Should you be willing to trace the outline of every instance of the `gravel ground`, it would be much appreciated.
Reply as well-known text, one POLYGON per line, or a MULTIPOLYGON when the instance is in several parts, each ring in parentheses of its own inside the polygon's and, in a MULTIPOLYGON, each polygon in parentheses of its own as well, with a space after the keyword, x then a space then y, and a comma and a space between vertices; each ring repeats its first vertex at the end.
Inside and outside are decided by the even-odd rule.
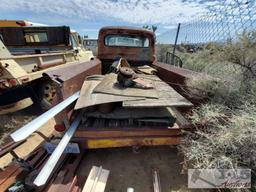
POLYGON ((85 178, 89 173, 93 165, 97 166, 101 166, 105 169, 109 169, 110 173, 105 190, 107 192, 126 192, 127 188, 130 187, 134 188, 134 192, 148 192, 153 191, 152 178, 152 168, 157 168, 159 172, 161 187, 163 192, 176 192, 197 191, 199 190, 191 190, 187 189, 187 174, 181 174, 182 170, 182 156, 180 155, 175 147, 144 147, 139 150, 139 153, 134 153, 131 147, 126 148, 103 149, 89 150, 87 151, 78 169, 78 175, 85 178))
MULTIPOLYGON (((89 150, 88 149, 80 165, 78 174, 85 177, 88 175, 90 170, 93 165, 100 166, 104 166, 102 167, 111 171, 105 192, 126 192, 127 187, 133 187, 136 192, 153 191, 152 180, 152 168, 158 168, 160 176, 162 191, 171 192, 182 192, 189 191, 186 186, 187 182, 187 174, 181 174, 182 168, 181 162, 183 160, 175 147, 144 147, 140 149, 139 153, 134 153, 131 147, 127 148, 105 149, 89 150)), ((14 113, 0 116, 0 134, 1 138, 0 141, 2 144, 8 142, 9 138, 8 135, 12 132, 35 118, 43 112, 39 111, 37 106, 33 105, 32 106, 14 113)), ((15 151, 21 156, 26 156, 28 151, 28 147, 31 146, 31 152, 33 148, 33 145, 37 146, 36 142, 42 142, 42 138, 38 135, 35 137, 30 139, 27 145, 21 146, 15 151)), ((7 162, 11 161, 10 155, 0 159, 0 163, 1 167, 6 166, 7 162)), ((54 121, 41 128, 47 132, 51 132, 50 127, 53 127, 54 121)))
POLYGON ((9 141, 10 141, 9 134, 21 127, 35 118, 42 113, 39 109, 39 107, 35 105, 32 105, 32 106, 16 112, 4 115, 0 115, 0 123, 1 121, 0 130, 0 146, 9 141))

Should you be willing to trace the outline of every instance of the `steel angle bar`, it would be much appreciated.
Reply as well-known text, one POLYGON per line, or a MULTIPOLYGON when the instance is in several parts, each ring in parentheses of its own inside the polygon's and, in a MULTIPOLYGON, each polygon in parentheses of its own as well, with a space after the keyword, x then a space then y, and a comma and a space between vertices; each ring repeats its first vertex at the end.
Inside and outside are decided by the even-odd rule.
POLYGON ((27 124, 10 135, 12 139, 16 142, 26 139, 27 137, 38 129, 48 121, 63 110, 72 103, 76 100, 78 99, 79 95, 80 92, 76 92, 76 93, 66 99, 49 110, 38 117, 27 124))
POLYGON ((68 144, 70 140, 74 134, 81 120, 82 116, 81 112, 75 119, 72 123, 70 127, 66 132, 62 138, 60 142, 42 169, 34 181, 34 184, 37 186, 41 186, 45 184, 54 168, 62 154, 68 144))

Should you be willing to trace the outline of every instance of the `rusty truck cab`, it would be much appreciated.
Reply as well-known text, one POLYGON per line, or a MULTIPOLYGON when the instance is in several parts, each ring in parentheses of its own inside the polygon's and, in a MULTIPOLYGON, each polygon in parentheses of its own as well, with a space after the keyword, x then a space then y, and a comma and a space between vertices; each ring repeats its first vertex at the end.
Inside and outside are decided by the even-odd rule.
POLYGON ((152 31, 145 29, 140 28, 122 27, 104 27, 99 31, 98 42, 98 57, 102 62, 102 71, 104 75, 108 70, 113 61, 121 57, 127 60, 131 66, 150 65, 156 60, 155 53, 155 35, 152 31))

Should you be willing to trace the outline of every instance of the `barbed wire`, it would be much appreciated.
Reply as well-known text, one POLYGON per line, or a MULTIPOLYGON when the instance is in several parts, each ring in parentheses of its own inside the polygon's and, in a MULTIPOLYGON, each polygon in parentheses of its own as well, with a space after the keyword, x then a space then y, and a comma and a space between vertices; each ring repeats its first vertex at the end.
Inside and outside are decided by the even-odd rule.
MULTIPOLYGON (((219 2, 210 8, 209 12, 205 15, 201 16, 190 22, 185 23, 181 23, 180 31, 179 36, 179 43, 194 44, 210 42, 224 42, 228 40, 233 40, 237 38, 239 34, 241 34, 244 32, 248 32, 256 29, 256 0, 220 0, 219 2)), ((173 29, 157 36, 158 43, 166 42, 173 43, 177 29, 173 29)))

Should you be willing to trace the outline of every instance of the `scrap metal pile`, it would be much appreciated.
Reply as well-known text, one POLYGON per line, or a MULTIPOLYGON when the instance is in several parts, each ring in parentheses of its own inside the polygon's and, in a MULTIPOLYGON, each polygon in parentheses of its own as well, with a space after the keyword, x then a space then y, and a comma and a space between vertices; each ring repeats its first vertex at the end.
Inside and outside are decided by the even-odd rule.
POLYGON ((125 60, 121 58, 118 62, 113 71, 105 76, 101 75, 91 76, 84 81, 78 100, 75 106, 75 110, 83 109, 83 116, 82 121, 83 127, 90 128, 104 128, 127 127, 159 126, 168 126, 172 127, 175 122, 175 120, 169 107, 184 106, 192 106, 192 103, 187 100, 179 94, 170 86, 155 75, 156 70, 148 66, 139 67, 133 70, 125 60))

